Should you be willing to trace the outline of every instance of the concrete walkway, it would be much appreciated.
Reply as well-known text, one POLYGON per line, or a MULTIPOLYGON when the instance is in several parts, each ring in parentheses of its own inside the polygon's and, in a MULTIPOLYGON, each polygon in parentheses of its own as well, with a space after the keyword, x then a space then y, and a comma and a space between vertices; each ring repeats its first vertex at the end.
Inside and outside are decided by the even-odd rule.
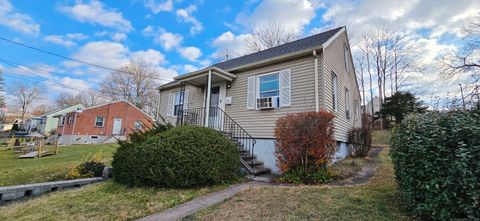
POLYGON ((255 181, 251 181, 251 182, 233 185, 226 189, 221 191, 212 193, 205 196, 199 197, 192 200, 188 202, 166 210, 159 213, 148 216, 138 220, 141 221, 161 221, 180 220, 197 212, 214 204, 219 203, 223 201, 232 197, 238 193, 249 189, 271 185, 267 183, 255 181))

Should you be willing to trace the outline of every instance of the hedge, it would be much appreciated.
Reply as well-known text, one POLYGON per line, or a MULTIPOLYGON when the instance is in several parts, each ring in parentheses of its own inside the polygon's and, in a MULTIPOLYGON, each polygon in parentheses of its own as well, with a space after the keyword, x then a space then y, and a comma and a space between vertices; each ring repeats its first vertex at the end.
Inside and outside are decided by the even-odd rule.
POLYGON ((213 129, 203 127, 179 126, 165 131, 155 136, 151 136, 145 141, 131 148, 119 148, 114 157, 112 164, 114 171, 114 179, 118 182, 133 186, 151 186, 175 188, 185 188, 198 186, 202 186, 231 181, 237 178, 239 171, 239 154, 234 144, 220 132, 213 129))
POLYGON ((474 219, 480 219, 480 112, 450 112, 448 113, 428 113, 409 117, 404 122, 394 129, 392 140, 391 155, 394 163, 396 179, 401 193, 407 205, 414 214, 423 219, 444 220, 469 218, 474 219))

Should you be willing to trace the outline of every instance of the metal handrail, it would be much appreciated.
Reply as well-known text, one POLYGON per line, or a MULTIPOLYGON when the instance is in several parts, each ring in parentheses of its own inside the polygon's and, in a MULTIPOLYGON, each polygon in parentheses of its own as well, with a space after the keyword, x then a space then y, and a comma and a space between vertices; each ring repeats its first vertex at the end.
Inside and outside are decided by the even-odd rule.
MULTIPOLYGON (((227 114, 225 111, 218 107, 209 107, 209 119, 205 121, 206 115, 206 108, 197 108, 182 110, 178 111, 177 116, 177 125, 186 125, 203 126, 213 128, 222 131, 224 135, 234 142, 238 149, 242 151, 245 158, 250 158, 250 162, 254 163, 254 152, 256 141, 250 133, 249 133, 227 114), (207 125, 204 125, 206 121, 207 125)), ((245 161, 244 161, 241 156, 240 160, 250 173, 254 173, 252 167, 245 161)))

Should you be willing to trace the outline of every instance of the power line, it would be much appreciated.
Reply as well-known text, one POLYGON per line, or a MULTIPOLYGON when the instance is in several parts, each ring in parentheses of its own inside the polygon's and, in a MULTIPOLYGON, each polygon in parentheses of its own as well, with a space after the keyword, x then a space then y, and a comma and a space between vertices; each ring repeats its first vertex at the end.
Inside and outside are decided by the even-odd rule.
MULTIPOLYGON (((34 50, 40 52, 54 56, 73 61, 98 68, 104 69, 116 72, 119 72, 132 75, 137 75, 137 74, 130 72, 118 69, 116 69, 96 64, 88 62, 73 58, 69 57, 56 53, 48 51, 38 48, 21 43, 2 37, 0 37, 0 40, 13 44, 34 50)), ((146 76, 142 76, 144 77, 158 80, 167 81, 171 81, 171 79, 159 78, 146 76)))
MULTIPOLYGON (((72 78, 76 78, 74 76, 60 73, 51 71, 46 69, 33 66, 20 63, 13 61, 0 58, 0 62, 5 63, 9 63, 18 66, 22 66, 30 68, 40 70, 38 71, 43 71, 48 73, 52 73, 55 75, 59 75, 72 78)), ((95 84, 100 84, 100 82, 97 82, 86 79, 81 79, 84 81, 89 82, 95 84)), ((19 67, 14 67, 15 68, 21 68, 19 67)), ((10 66, 12 66, 13 67, 11 64, 10 66)))
MULTIPOLYGON (((10 73, 2 73, 12 78, 37 82, 43 82, 46 80, 51 80, 35 73, 24 69, 20 69, 18 70, 28 74, 29 73, 34 75, 37 77, 42 78, 45 80, 41 80, 25 77, 20 76, 10 73)), ((55 84, 60 86, 74 90, 78 92, 84 93, 87 91, 76 88, 75 88, 65 84, 53 81, 49 81, 49 83, 55 84)), ((13 67, 17 68, 14 66, 16 65, 9 64, 11 63, 1 62, 13 67)))

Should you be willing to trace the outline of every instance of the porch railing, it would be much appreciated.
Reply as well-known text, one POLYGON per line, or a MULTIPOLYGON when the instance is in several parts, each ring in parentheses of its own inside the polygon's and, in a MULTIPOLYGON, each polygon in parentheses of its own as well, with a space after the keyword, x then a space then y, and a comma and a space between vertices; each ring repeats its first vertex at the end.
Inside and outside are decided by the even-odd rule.
POLYGON ((188 125, 208 127, 219 130, 226 136, 235 143, 241 154, 240 160, 249 172, 253 173, 253 169, 248 162, 253 163, 255 159, 254 152, 256 141, 251 135, 220 108, 216 107, 210 107, 207 121, 205 120, 206 116, 206 108, 198 108, 182 110, 179 110, 177 114, 177 125, 188 125))

